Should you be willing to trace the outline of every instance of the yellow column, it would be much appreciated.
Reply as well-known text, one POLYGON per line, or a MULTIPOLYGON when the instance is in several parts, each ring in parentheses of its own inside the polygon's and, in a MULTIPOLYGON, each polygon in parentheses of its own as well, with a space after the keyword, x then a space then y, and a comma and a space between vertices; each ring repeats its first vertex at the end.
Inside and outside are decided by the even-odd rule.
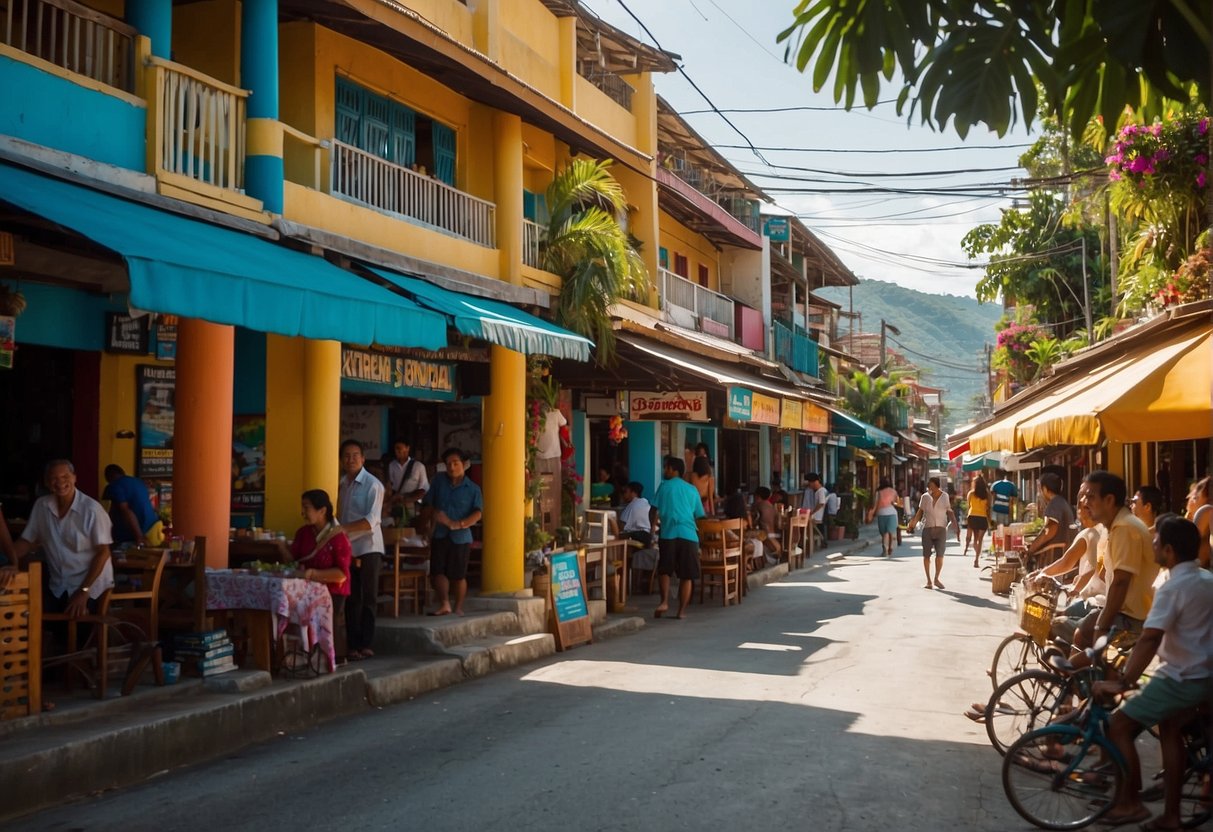
POLYGON ((503 112, 495 112, 493 118, 495 172, 496 234, 500 260, 499 278, 515 285, 521 285, 523 218, 523 155, 522 124, 519 116, 503 112))
POLYGON ((207 539, 207 565, 226 568, 228 559, 228 532, 230 521, 234 352, 234 328, 182 317, 179 326, 175 401, 173 527, 176 533, 186 537, 204 535, 207 539))
POLYGON ((305 489, 322 488, 327 491, 335 504, 339 475, 341 342, 307 340, 304 347, 303 447, 303 485, 305 489))
POLYGON ((523 562, 525 439, 525 391, 526 361, 522 354, 494 345, 490 355, 490 380, 492 393, 483 400, 482 438, 484 499, 482 589, 485 594, 515 592, 522 588, 523 562))
POLYGON ((475 5, 473 13, 473 39, 476 50, 487 56, 491 60, 497 61, 499 57, 499 43, 500 15, 499 0, 480 0, 475 5))
POLYGON ((299 496, 304 489, 304 414, 305 388, 302 369, 305 362, 305 339, 269 334, 266 338, 266 500, 264 524, 267 528, 284 530, 289 534, 301 524, 299 496))
MULTIPOLYGON (((647 175, 642 175, 622 165, 616 165, 611 168, 627 194, 629 204, 637 207, 630 217, 630 232, 644 244, 640 253, 650 278, 649 305, 656 307, 659 282, 658 273, 660 240, 658 196, 655 178, 657 165, 655 159, 648 166, 647 175)), ((635 117, 637 131, 635 145, 640 151, 654 157, 657 152, 657 100, 650 72, 627 76, 627 81, 633 85, 632 111, 635 117)))
POLYGON ((576 111, 577 43, 577 16, 569 16, 558 18, 560 94, 560 102, 571 110, 576 111))

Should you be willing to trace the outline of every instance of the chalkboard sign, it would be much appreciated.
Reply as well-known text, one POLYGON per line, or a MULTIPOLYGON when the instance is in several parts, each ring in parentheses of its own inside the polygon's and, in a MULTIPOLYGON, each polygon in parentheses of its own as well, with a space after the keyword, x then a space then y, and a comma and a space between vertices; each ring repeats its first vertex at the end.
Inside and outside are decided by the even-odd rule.
POLYGON ((584 557, 583 550, 552 553, 550 557, 551 568, 550 593, 550 606, 556 639, 556 648, 561 651, 576 645, 593 641, 584 578, 584 557))
POLYGON ((107 313, 107 327, 106 352, 145 355, 149 352, 149 317, 145 315, 134 317, 118 313, 107 313))

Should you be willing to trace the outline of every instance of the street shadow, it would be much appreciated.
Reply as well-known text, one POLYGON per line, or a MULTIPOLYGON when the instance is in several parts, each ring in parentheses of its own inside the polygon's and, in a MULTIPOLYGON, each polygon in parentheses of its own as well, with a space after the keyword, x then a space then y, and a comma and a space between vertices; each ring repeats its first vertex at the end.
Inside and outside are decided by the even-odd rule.
POLYGON ((953 590, 936 590, 938 594, 950 596, 954 600, 971 607, 1004 611, 1009 610, 1005 599, 1000 598, 996 599, 969 595, 954 591, 953 590))

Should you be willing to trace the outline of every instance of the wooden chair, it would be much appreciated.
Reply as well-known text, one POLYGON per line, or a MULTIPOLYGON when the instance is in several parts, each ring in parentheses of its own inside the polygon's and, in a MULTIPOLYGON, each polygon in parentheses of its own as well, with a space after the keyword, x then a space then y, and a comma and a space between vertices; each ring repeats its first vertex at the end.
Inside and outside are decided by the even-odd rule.
POLYGON ((743 592, 745 570, 745 558, 743 554, 743 520, 739 518, 732 520, 698 519, 697 524, 700 541, 700 558, 701 576, 699 601, 704 604, 705 589, 711 585, 713 598, 716 585, 721 587, 723 605, 740 604, 743 592))
POLYGON ((129 549, 122 558, 113 560, 115 584, 109 595, 110 614, 123 620, 132 621, 144 625, 143 630, 149 640, 155 642, 159 640, 159 593, 164 570, 169 558, 169 552, 162 549, 149 550, 129 549))
POLYGON ((211 625, 219 611, 207 611, 206 552, 206 537, 200 536, 194 539, 193 557, 191 561, 167 563, 160 586, 159 601, 159 625, 165 629, 187 632, 205 632, 215 628, 211 625))
POLYGON ((785 525, 786 530, 785 541, 785 558, 790 570, 802 568, 806 558, 807 536, 810 523, 810 515, 797 511, 789 516, 785 525))
POLYGON ((429 555, 428 539, 423 546, 408 545, 407 541, 417 536, 416 528, 384 529, 385 543, 391 547, 384 570, 380 577, 380 605, 389 607, 393 618, 399 618, 402 597, 407 600, 414 615, 420 615, 426 600, 428 573, 423 564, 428 561, 429 555))
POLYGON ((41 691, 42 613, 41 563, 34 562, 29 565, 29 571, 18 573, 11 584, 0 593, 0 652, 4 659, 0 664, 0 720, 40 714, 42 706, 41 691))

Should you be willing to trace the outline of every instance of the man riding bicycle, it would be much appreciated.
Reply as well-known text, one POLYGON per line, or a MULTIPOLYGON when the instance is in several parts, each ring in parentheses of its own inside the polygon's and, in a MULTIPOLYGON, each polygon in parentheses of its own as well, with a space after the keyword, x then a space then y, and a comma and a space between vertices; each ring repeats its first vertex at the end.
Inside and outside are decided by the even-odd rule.
POLYGON ((1099 682, 1093 686, 1093 695, 1120 694, 1134 686, 1156 653, 1162 662, 1143 689, 1123 702, 1111 718, 1109 735, 1129 765, 1129 777, 1123 780, 1111 808, 1101 821, 1115 825, 1146 821, 1151 815, 1141 801, 1141 771, 1134 740, 1143 729, 1159 724, 1164 771, 1165 810, 1144 829, 1179 829, 1181 786, 1186 763, 1182 731, 1200 705, 1208 707, 1213 700, 1213 574, 1198 568, 1200 536, 1194 523, 1169 513, 1157 519, 1153 541, 1154 557, 1159 566, 1169 570, 1169 576, 1157 591, 1141 635, 1127 661, 1121 679, 1099 682))

